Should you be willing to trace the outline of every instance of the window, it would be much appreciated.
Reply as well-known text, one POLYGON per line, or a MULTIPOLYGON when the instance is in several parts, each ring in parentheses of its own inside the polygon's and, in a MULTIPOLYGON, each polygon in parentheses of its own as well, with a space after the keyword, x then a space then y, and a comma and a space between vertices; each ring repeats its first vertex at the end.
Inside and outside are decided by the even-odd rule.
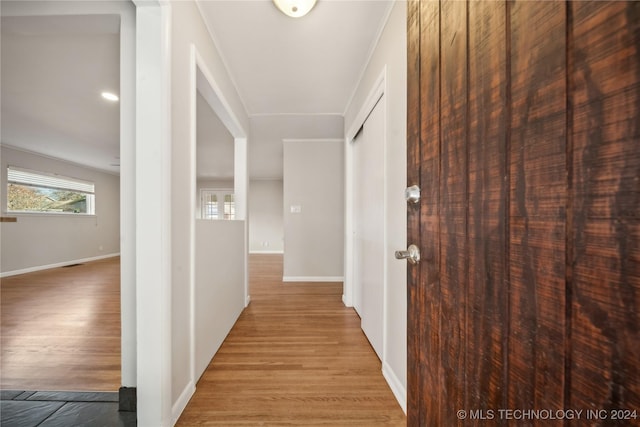
POLYGON ((232 194, 226 194, 224 197, 224 219, 231 220, 235 219, 235 212, 234 195, 232 194))
POLYGON ((203 219, 218 219, 218 208, 217 195, 213 193, 207 193, 203 195, 203 219))
POLYGON ((95 187, 93 182, 84 181, 73 178, 23 169, 9 166, 7 170, 7 211, 12 212, 35 212, 81 214, 95 214, 95 187))
POLYGON ((231 189, 201 189, 202 219, 220 219, 231 220, 235 219, 235 209, 234 196, 231 189))

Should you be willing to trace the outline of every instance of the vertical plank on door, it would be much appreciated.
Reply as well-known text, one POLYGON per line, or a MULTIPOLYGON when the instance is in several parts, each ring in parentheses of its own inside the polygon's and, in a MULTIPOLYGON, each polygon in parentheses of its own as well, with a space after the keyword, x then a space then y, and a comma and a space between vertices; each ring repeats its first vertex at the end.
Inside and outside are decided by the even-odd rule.
POLYGON ((573 160, 573 226, 575 231, 573 242, 572 336, 571 353, 571 395, 569 406, 608 410, 623 409, 640 410, 639 356, 640 352, 640 239, 640 2, 576 2, 571 4, 573 47, 570 52, 572 120, 573 160))
POLYGON ((440 164, 441 169, 440 186, 440 222, 441 244, 440 256, 441 332, 441 360, 444 379, 442 425, 455 425, 458 421, 456 412, 465 406, 465 379, 467 324, 465 305, 468 286, 467 207, 468 178, 467 133, 467 5, 464 1, 441 1, 441 113, 440 164))
POLYGON ((440 251, 438 209, 440 173, 439 157, 440 143, 440 63, 439 59, 440 43, 440 5, 436 2, 422 2, 420 6, 420 88, 421 120, 420 183, 421 187, 420 218, 421 233, 419 242, 422 253, 419 278, 422 326, 420 332, 423 337, 420 368, 421 388, 424 400, 421 404, 420 422, 415 425, 442 425, 440 403, 444 400, 440 351, 440 328, 441 323, 440 304, 439 255, 440 251))
MULTIPOLYGON (((563 408, 566 325, 565 312, 566 291, 565 280, 566 195, 567 191, 566 162, 566 6, 564 2, 514 2, 510 8, 512 101, 510 155, 510 261, 508 391, 508 408, 559 409, 563 408)), ((535 426, 546 421, 532 420, 535 426)))
POLYGON ((503 385, 505 381, 503 371, 506 352, 507 297, 506 254, 507 181, 506 148, 506 121, 505 104, 507 88, 506 65, 505 2, 470 1, 469 6, 469 212, 468 220, 469 252, 469 289, 467 306, 468 326, 467 349, 467 402, 464 409, 496 409, 505 407, 503 385))
MULTIPOLYGON (((420 184, 420 119, 420 3, 416 1, 408 1, 407 6, 407 108, 408 115, 407 130, 407 186, 420 184)), ((421 348, 424 335, 425 313, 422 296, 424 288, 420 285, 419 266, 412 266, 407 263, 407 284, 408 312, 407 333, 408 341, 407 362, 409 367, 419 367, 421 348)), ((408 425, 420 425, 423 396, 420 386, 420 376, 415 373, 407 376, 407 419, 408 425)), ((407 209, 407 244, 420 242, 420 212, 419 205, 408 204, 407 209)))

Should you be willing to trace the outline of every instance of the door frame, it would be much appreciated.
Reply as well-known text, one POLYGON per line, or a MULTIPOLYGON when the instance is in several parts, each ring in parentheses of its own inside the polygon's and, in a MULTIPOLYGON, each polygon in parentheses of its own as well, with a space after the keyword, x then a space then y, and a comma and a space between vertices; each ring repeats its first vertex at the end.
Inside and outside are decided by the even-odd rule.
POLYGON ((136 299, 135 278, 136 271, 135 216, 135 148, 136 126, 135 119, 136 97, 135 89, 136 73, 136 53, 135 46, 136 30, 135 5, 132 7, 126 3, 114 1, 104 2, 64 2, 50 1, 45 3, 15 2, 8 11, 7 6, 3 5, 3 16, 54 16, 77 15, 118 15, 120 19, 120 38, 119 49, 120 67, 119 71, 120 81, 119 93, 120 143, 120 264, 121 298, 120 302, 121 318, 121 386, 126 387, 136 387, 136 335, 135 324, 136 310, 135 303, 136 299))
MULTIPOLYGON (((189 361, 190 380, 188 385, 173 405, 172 416, 175 423, 185 408, 196 389, 196 383, 199 377, 196 371, 196 240, 196 224, 198 200, 200 196, 197 187, 197 97, 199 88, 203 97, 234 139, 234 193, 236 220, 244 220, 244 246, 248 249, 247 210, 248 188, 247 134, 229 104, 199 51, 193 42, 190 46, 189 72, 190 78, 189 86, 190 122, 189 154, 190 158, 190 205, 189 209, 190 225, 189 248, 190 252, 189 273, 189 316, 190 352, 189 361)), ((244 295, 245 307, 249 304, 248 274, 248 251, 244 259, 244 295)))
POLYGON ((136 249, 136 303, 137 367, 137 421, 140 426, 165 426, 171 423, 172 384, 171 307, 171 131, 171 5, 165 0, 134 0, 136 8, 136 101, 135 183, 136 193, 135 209, 136 227, 135 231, 136 249), (149 216, 148 212, 158 212, 149 216))
MULTIPOLYGON (((348 307, 354 307, 355 302, 356 270, 355 266, 356 258, 356 248, 354 235, 356 228, 356 216, 357 208, 354 203, 354 197, 356 192, 354 139, 375 107, 380 103, 385 113, 387 109, 387 68, 385 64, 345 136, 345 255, 344 270, 343 303, 348 307)), ((383 261, 382 278, 382 336, 381 361, 384 367, 387 356, 387 323, 388 313, 387 304, 388 296, 387 263, 383 261)), ((388 179, 386 162, 383 164, 383 186, 382 190, 383 210, 382 248, 384 253, 387 247, 387 223, 388 215, 387 208, 388 204, 387 185, 388 179)), ((383 134, 383 159, 386 159, 387 143, 386 130, 383 134)), ((386 112, 383 117, 385 130, 387 126, 386 112)))
MULTIPOLYGON (((386 65, 374 83, 359 111, 345 135, 345 241, 344 282, 342 300, 346 307, 354 307, 355 271, 354 267, 355 257, 355 244, 354 240, 355 224, 355 207, 353 202, 355 193, 354 160, 354 153, 353 142, 356 135, 380 99, 386 111, 387 106, 385 94, 387 90, 386 65)), ((383 214, 385 223, 383 241, 386 248, 387 238, 386 222, 387 216, 386 204, 387 198, 386 187, 382 190, 385 209, 383 214)), ((386 264, 384 270, 383 286, 385 291, 385 302, 387 285, 386 280, 386 264)), ((383 324, 386 324, 386 303, 385 305, 383 324)), ((385 133, 384 138, 385 153, 386 153, 387 139, 385 133)), ((384 179, 387 183, 387 173, 385 164, 384 179)), ((383 348, 386 341, 386 333, 383 342, 383 348)))

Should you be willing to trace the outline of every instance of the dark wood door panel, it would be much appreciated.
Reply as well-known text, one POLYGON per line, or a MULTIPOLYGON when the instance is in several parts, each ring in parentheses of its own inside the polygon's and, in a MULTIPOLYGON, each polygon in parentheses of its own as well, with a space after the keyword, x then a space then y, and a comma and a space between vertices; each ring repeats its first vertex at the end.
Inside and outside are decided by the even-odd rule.
POLYGON ((441 42, 440 51, 441 65, 440 88, 441 94, 440 117, 440 192, 439 196, 440 246, 440 339, 441 364, 444 383, 441 418, 442 425, 456 425, 459 421, 455 413, 465 405, 467 319, 466 312, 468 285, 468 249, 466 236, 467 230, 468 152, 466 133, 467 123, 467 3, 452 0, 441 1, 441 42))
POLYGON ((440 174, 439 154, 440 146, 440 119, 439 115, 440 97, 440 7, 437 2, 421 2, 419 11, 420 15, 420 66, 419 85, 416 89, 420 94, 420 171, 421 200, 419 208, 420 214, 420 235, 418 240, 422 255, 419 272, 421 332, 422 342, 420 352, 421 364, 416 372, 420 375, 419 384, 423 398, 419 408, 420 414, 419 425, 442 425, 440 402, 444 399, 440 349, 441 325, 439 266, 440 258, 439 221, 438 210, 440 174))
MULTIPOLYGON (((508 89, 506 43, 506 4, 501 2, 471 1, 469 5, 468 23, 469 27, 469 96, 468 166, 469 183, 468 220, 469 264, 467 316, 468 320, 467 355, 467 399, 464 408, 474 408, 487 410, 506 407, 504 388, 505 381, 506 333, 508 306, 508 293, 503 291, 507 276, 506 263, 508 181, 506 144, 508 112, 504 107, 508 89)), ((486 425, 486 421, 478 420, 476 425, 486 425)), ((464 425, 475 424, 472 420, 464 425)))
POLYGON ((574 231, 572 236, 573 296, 571 303, 572 325, 570 406, 603 409, 640 409, 640 376, 638 358, 640 354, 640 187, 640 2, 571 3, 572 15, 571 85, 573 162, 572 219, 574 231))
MULTIPOLYGON (((408 207, 409 243, 419 242, 423 261, 409 272, 409 306, 408 426, 488 425, 514 425, 515 421, 499 417, 498 409, 552 409, 601 410, 626 409, 640 411, 640 135, 640 2, 441 1, 408 2, 408 185, 418 180, 423 192, 418 212, 408 207), (466 410, 467 419, 459 416, 458 410, 466 410), (479 419, 493 413, 494 420, 479 419)), ((589 421, 590 425, 640 425, 640 412, 635 419, 589 421)), ((550 425, 549 420, 533 418, 517 425, 550 425)), ((584 418, 563 424, 585 425, 584 418)))
POLYGON ((564 54, 566 50, 566 21, 565 4, 557 2, 516 2, 510 6, 511 83, 510 184, 509 307, 508 408, 533 408, 562 409, 564 400, 564 360, 566 329, 565 308, 565 236, 567 179, 566 174, 566 62, 564 54))
MULTIPOLYGON (((420 108, 420 14, 419 10, 420 4, 417 0, 408 3, 407 40, 408 47, 407 62, 407 79, 409 88, 416 88, 407 92, 407 108, 409 120, 407 126, 407 186, 415 185, 420 182, 420 165, 421 161, 420 132, 421 121, 420 108)), ((419 382, 422 377, 418 371, 421 365, 420 357, 426 323, 423 306, 425 299, 422 294, 423 287, 420 286, 419 266, 408 266, 407 271, 408 286, 407 290, 408 306, 407 335, 415 338, 408 342, 407 357, 407 365, 413 367, 414 371, 407 377, 407 387, 410 391, 407 396, 407 425, 424 425, 421 414, 423 397, 419 382)), ((411 242, 420 242, 420 210, 418 206, 409 204, 407 214, 408 231, 407 236, 407 245, 411 242)))

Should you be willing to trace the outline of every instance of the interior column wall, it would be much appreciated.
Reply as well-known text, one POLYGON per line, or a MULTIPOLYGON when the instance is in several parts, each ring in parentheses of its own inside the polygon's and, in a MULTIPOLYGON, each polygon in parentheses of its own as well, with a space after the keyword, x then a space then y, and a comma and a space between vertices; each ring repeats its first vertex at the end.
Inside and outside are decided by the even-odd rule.
MULTIPOLYGON (((249 128, 248 121, 245 111, 195 2, 172 2, 171 36, 172 54, 170 63, 172 104, 171 117, 172 128, 171 133, 172 142, 171 153, 172 166, 171 175, 172 254, 171 267, 171 314, 172 382, 171 393, 173 422, 177 420, 195 389, 196 382, 193 355, 195 350, 193 329, 195 265, 195 216, 196 174, 194 158, 195 145, 191 146, 195 130, 195 109, 191 107, 195 99, 195 57, 209 83, 215 82, 216 88, 203 87, 205 97, 226 127, 235 126, 230 131, 234 137, 242 139, 246 137, 237 133, 249 128), (211 89, 214 93, 207 93, 211 89)), ((236 190, 244 185, 242 177, 236 176, 234 183, 236 190)), ((246 159, 246 155, 239 157, 240 153, 236 152, 236 162, 246 159)))

